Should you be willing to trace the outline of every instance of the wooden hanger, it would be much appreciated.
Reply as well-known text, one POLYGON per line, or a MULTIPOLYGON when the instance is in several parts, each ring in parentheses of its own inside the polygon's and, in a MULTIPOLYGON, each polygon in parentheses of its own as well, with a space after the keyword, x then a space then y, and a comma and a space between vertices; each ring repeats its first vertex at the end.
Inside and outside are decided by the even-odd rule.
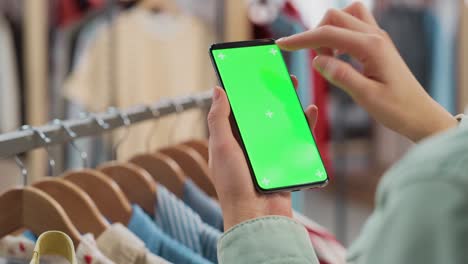
POLYGON ((117 183, 131 203, 139 205, 144 211, 150 215, 155 215, 155 211, 157 198, 156 193, 156 183, 147 171, 131 163, 110 162, 98 167, 98 169, 117 183))
POLYGON ((75 184, 89 195, 102 213, 107 219, 114 223, 121 223, 125 225, 128 224, 132 214, 132 208, 130 203, 120 188, 116 183, 101 172, 96 170, 84 169, 86 170, 82 170, 69 172, 64 174, 63 178, 75 184))
POLYGON ((159 153, 162 153, 170 157, 175 160, 185 173, 185 175, 189 176, 194 182, 198 186, 209 195, 212 197, 217 197, 215 189, 211 181, 209 173, 208 165, 200 154, 194 150, 189 147, 182 145, 178 145, 165 148, 158 150, 159 153))
POLYGON ((138 7, 141 7, 149 10, 155 12, 167 12, 173 14, 179 14, 180 10, 178 4, 173 0, 140 0, 138 4, 137 3, 138 7))
POLYGON ((134 164, 147 171, 152 177, 155 181, 161 184, 167 188, 178 197, 181 198, 182 197, 186 179, 184 172, 180 166, 171 158, 166 155, 159 153, 153 154, 141 154, 134 157, 129 161, 134 164))
POLYGON ((62 207, 52 197, 40 190, 30 187, 24 187, 10 190, 4 193, 0 197, 0 237, 3 237, 21 228, 26 228, 37 234, 41 234, 46 231, 53 230, 61 231, 70 236, 76 246, 79 245, 81 235, 69 218, 62 207))
POLYGON ((62 179, 57 178, 49 180, 44 180, 31 185, 35 188, 42 190, 56 200, 61 206, 77 228, 82 234, 91 233, 97 237, 108 228, 109 224, 88 194, 72 183, 62 179))
POLYGON ((190 140, 185 142, 184 142, 180 145, 184 145, 189 147, 198 152, 204 159, 208 164, 209 158, 209 153, 208 144, 207 140, 190 140))

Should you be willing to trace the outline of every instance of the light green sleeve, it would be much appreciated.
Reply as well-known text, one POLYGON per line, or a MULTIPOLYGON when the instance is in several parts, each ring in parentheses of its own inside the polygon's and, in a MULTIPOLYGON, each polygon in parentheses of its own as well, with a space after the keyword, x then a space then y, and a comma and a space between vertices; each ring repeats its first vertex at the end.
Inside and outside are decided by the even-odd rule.
POLYGON ((295 264, 319 264, 317 257, 312 246, 306 229, 301 225, 289 218, 277 216, 270 216, 244 222, 232 228, 223 235, 218 244, 218 258, 220 264, 267 264, 278 264, 282 263, 295 264))
POLYGON ((404 263, 421 264, 456 263, 466 263, 468 246, 468 207, 467 190, 463 188, 464 184, 458 184, 452 181, 448 182, 444 179, 448 174, 441 174, 438 180, 430 179, 426 182, 409 183, 405 186, 400 186, 400 191, 388 196, 383 208, 379 208, 377 213, 380 222, 374 233, 367 240, 368 247, 358 264, 387 264, 404 263))

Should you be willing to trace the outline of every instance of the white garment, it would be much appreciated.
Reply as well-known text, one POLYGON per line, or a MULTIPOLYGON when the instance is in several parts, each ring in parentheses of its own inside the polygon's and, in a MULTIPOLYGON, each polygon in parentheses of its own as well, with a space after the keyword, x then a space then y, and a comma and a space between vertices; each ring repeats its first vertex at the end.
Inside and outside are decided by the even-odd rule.
POLYGON ((147 250, 143 241, 142 241, 121 224, 113 224, 100 235, 97 239, 97 244, 102 253, 111 259, 117 264, 168 264, 170 263, 157 256, 152 254, 147 250))
MULTIPOLYGON (((110 106, 126 108, 142 104, 152 104, 163 99, 192 94, 211 89, 215 83, 214 72, 210 64, 208 48, 213 36, 207 28, 195 17, 183 15, 155 14, 141 8, 135 8, 119 15, 111 25, 102 29, 96 39, 65 83, 65 95, 71 100, 85 106, 88 111, 104 111, 110 106)), ((176 116, 172 115, 157 120, 156 132, 152 123, 145 123, 132 126, 129 135, 119 148, 119 158, 127 159, 140 152, 147 152, 149 146, 157 148, 166 146, 172 142, 178 142, 205 135, 205 119, 199 110, 195 109, 176 116), (147 143, 152 138, 151 144, 147 143)), ((115 138, 121 138, 120 134, 115 138)))
POLYGON ((19 259, 30 260, 33 254, 35 243, 25 237, 21 236, 15 236, 9 235, 0 239, 0 256, 2 257, 19 259))
POLYGON ((0 132, 5 132, 17 129, 20 125, 20 119, 21 117, 20 112, 19 91, 17 67, 15 56, 15 52, 12 33, 7 22, 0 15, 0 132))
POLYGON ((86 234, 81 237, 81 241, 76 251, 76 255, 78 263, 85 264, 113 264, 115 263, 105 256, 98 248, 95 240, 93 234, 86 234))

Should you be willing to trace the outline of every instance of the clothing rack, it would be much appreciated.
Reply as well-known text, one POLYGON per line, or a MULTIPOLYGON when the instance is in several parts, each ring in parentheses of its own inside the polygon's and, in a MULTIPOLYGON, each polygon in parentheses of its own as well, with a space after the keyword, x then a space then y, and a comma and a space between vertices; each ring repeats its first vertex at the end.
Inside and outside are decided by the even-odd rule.
POLYGON ((123 111, 117 110, 96 114, 91 114, 82 119, 66 120, 59 124, 49 124, 44 126, 31 128, 18 131, 0 134, 0 158, 4 158, 13 157, 19 154, 36 149, 65 143, 79 138, 98 135, 122 127, 145 121, 154 119, 195 108, 208 108, 211 103, 211 92, 205 92, 195 95, 179 97, 174 99, 164 99, 150 106, 142 105, 133 107, 123 111), (65 127, 73 132, 77 135, 72 138, 65 128, 65 127), (50 140, 44 140, 41 133, 50 140))

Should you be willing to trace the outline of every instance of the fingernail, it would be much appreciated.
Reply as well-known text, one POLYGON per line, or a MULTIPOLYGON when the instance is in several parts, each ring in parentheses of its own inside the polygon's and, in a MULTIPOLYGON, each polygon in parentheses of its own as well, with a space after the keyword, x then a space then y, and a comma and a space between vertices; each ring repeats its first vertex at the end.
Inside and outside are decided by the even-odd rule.
POLYGON ((289 37, 284 37, 277 39, 276 42, 281 42, 287 39, 289 37))
POLYGON ((327 61, 320 56, 316 56, 313 61, 313 65, 319 72, 323 72, 323 71, 326 67, 327 61))
POLYGON ((322 73, 325 78, 331 80, 332 76, 334 76, 337 66, 337 65, 333 60, 333 59, 322 56, 317 56, 313 61, 313 66, 321 73, 322 73))
POLYGON ((219 87, 215 87, 215 88, 213 92, 213 99, 214 101, 218 99, 219 99, 220 95, 220 90, 219 90, 220 88, 219 87))

